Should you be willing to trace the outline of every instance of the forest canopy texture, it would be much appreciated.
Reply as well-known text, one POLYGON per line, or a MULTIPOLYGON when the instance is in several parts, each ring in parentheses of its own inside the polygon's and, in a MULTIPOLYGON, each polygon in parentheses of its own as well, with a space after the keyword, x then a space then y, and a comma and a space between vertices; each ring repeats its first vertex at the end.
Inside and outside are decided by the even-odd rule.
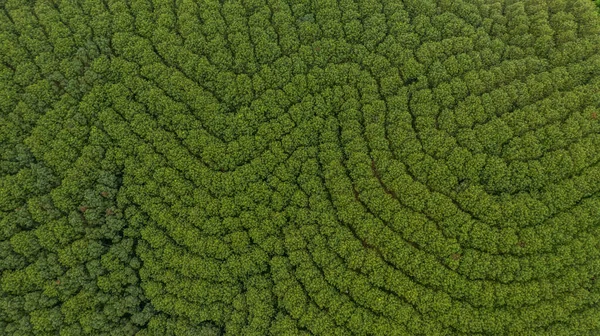
POLYGON ((546 336, 600 335, 600 14, 592 0, 0 0, 0 335, 253 335, 519 335, 546 336))

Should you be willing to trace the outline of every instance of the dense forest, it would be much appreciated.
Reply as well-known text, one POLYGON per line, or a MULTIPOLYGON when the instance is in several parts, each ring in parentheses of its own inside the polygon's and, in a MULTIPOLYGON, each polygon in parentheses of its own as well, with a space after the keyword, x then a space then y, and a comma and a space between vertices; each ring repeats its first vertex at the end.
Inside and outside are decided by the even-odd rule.
POLYGON ((230 335, 235 336, 288 335, 501 335, 546 336, 600 335, 600 10, 589 0, 0 0, 0 335, 139 335, 230 335))

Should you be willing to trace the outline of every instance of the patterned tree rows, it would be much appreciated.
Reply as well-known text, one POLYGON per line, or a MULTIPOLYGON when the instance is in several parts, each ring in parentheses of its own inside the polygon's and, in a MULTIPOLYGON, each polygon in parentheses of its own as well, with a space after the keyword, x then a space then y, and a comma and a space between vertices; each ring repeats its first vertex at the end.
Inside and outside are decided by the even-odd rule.
POLYGON ((5 0, 0 8, 0 334, 15 335, 585 335, 600 331, 600 119, 600 17, 590 0, 320 0, 81 0, 5 0))

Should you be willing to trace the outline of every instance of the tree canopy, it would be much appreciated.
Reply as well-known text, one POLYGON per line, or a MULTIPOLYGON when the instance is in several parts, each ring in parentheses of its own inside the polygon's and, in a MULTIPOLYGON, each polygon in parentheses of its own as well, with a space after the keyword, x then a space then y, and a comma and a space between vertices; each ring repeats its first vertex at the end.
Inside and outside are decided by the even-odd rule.
POLYGON ((162 335, 427 335, 597 335, 600 331, 600 11, 591 0, 0 0, 0 335, 162 335))

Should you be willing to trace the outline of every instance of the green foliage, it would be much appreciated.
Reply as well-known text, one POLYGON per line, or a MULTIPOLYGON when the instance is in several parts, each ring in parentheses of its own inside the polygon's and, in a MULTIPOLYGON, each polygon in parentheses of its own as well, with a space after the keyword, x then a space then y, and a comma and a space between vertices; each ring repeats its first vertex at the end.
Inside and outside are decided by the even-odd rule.
POLYGON ((0 335, 207 335, 597 335, 600 331, 600 31, 599 0, 318 0, 106 0, 0 0, 0 335))

